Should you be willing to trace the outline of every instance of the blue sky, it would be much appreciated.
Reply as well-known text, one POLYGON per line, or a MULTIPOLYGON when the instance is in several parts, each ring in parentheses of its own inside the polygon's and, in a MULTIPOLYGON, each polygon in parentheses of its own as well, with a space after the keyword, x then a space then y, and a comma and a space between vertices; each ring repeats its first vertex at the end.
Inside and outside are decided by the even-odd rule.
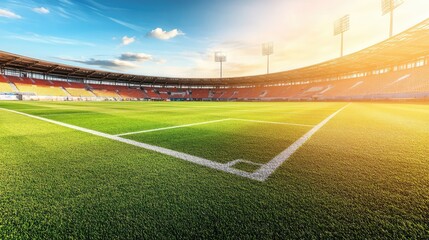
MULTIPOLYGON (((2 0, 0 4, 0 50, 56 62, 91 68, 148 75, 188 77, 217 77, 218 66, 213 60, 214 51, 226 51, 228 61, 225 65, 225 76, 235 76, 261 74, 265 71, 265 60, 261 55, 261 43, 272 40, 275 44, 272 71, 280 71, 315 63, 337 57, 338 53, 338 39, 332 36, 332 21, 345 14, 351 14, 352 28, 346 36, 346 54, 353 52, 385 39, 387 33, 388 18, 381 16, 379 1, 369 0, 354 1, 346 0, 304 0, 144 0, 137 1, 94 0, 2 0)), ((429 17, 429 0, 407 0, 397 11, 395 29, 396 34, 429 17)))

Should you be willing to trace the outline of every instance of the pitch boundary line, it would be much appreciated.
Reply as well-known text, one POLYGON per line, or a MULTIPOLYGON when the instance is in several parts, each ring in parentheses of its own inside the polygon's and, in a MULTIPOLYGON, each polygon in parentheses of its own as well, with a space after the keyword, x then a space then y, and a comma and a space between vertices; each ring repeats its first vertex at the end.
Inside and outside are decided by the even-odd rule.
POLYGON ((264 123, 268 124, 289 125, 295 126, 310 127, 314 127, 314 125, 300 124, 296 123, 280 122, 265 121, 259 120, 246 119, 234 118, 224 118, 226 119, 221 119, 217 120, 202 122, 187 124, 174 126, 158 128, 145 130, 131 132, 118 134, 114 135, 116 136, 125 136, 151 132, 167 130, 179 128, 182 128, 195 126, 209 124, 227 121, 240 121, 247 122, 264 123))
POLYGON ((236 169, 230 167, 226 164, 219 163, 203 158, 184 153, 169 149, 127 139, 117 136, 100 132, 94 130, 88 129, 65 123, 21 112, 4 108, 0 108, 2 110, 10 112, 28 117, 47 122, 75 130, 87 133, 101 137, 124 143, 131 145, 160 153, 177 158, 200 165, 226 172, 248 178, 255 180, 260 180, 254 177, 251 173, 236 169))
POLYGON ((350 103, 333 113, 305 134, 286 149, 256 171, 253 174, 253 176, 263 181, 268 178, 271 174, 287 160, 306 142, 319 130, 334 117, 339 113, 350 105, 350 103))
POLYGON ((252 173, 236 169, 231 166, 239 162, 243 162, 251 164, 259 165, 259 164, 244 160, 236 160, 226 163, 219 163, 203 158, 177 151, 136 141, 105 133, 53 120, 25 113, 13 110, 2 108, 0 110, 6 111, 32 118, 50 123, 101 137, 112 140, 124 143, 149 150, 197 164, 203 166, 222 171, 243 177, 263 182, 294 153, 313 135, 328 122, 340 112, 350 105, 350 103, 330 115, 295 142, 290 146, 267 163, 262 165, 259 169, 252 173))
POLYGON ((297 126, 310 127, 314 127, 314 125, 300 124, 296 123, 280 122, 267 121, 259 120, 246 119, 236 118, 231 118, 230 120, 242 121, 247 122, 264 123, 270 124, 287 125, 297 126))
POLYGON ((230 118, 225 118, 227 119, 223 119, 210 121, 195 123, 181 125, 166 127, 153 129, 138 131, 126 133, 118 134, 114 136, 121 136, 132 135, 142 133, 152 132, 157 131, 167 130, 172 129, 181 128, 194 126, 208 124, 226 121, 231 120, 230 118))
POLYGON ((250 161, 240 159, 236 159, 236 160, 231 161, 224 164, 226 165, 230 167, 231 167, 237 164, 238 163, 246 163, 252 165, 261 166, 264 164, 258 163, 257 163, 250 161))

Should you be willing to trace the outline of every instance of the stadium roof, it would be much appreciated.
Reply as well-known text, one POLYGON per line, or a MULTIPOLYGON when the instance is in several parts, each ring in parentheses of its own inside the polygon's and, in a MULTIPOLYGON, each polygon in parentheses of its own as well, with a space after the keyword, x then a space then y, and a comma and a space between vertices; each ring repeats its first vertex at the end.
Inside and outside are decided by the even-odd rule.
POLYGON ((179 78, 147 76, 96 70, 55 63, 27 57, 0 51, 0 68, 4 68, 28 71, 62 77, 92 80, 105 81, 126 82, 140 84, 196 85, 239 85, 258 84, 277 83, 313 80, 334 77, 353 73, 378 69, 400 64, 422 57, 429 56, 429 18, 415 26, 393 37, 382 42, 352 54, 318 64, 302 68, 272 74, 242 77, 226 78, 221 79, 217 78, 179 78))

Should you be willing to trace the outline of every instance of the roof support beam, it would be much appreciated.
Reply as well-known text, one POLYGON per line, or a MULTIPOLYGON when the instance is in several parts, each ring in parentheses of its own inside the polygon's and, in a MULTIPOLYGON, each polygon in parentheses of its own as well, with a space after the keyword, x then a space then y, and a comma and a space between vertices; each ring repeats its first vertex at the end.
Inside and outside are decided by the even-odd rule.
POLYGON ((91 76, 95 73, 97 73, 97 71, 93 70, 95 71, 93 71, 87 75, 86 74, 86 78, 92 77, 91 76))
POLYGON ((46 73, 50 73, 59 68, 61 66, 58 65, 56 65, 54 66, 47 71, 46 72, 46 73))
POLYGON ((14 62, 18 60, 19 59, 21 59, 19 57, 15 57, 14 59, 8 61, 1 65, 1 67, 5 67, 14 62))
POLYGON ((105 79, 111 75, 112 75, 112 73, 108 73, 100 79, 103 79, 101 80, 105 79))
POLYGON ((73 74, 74 74, 80 70, 79 68, 75 68, 75 70, 74 68, 72 72, 71 70, 71 72, 67 74, 67 77, 69 77, 73 74))

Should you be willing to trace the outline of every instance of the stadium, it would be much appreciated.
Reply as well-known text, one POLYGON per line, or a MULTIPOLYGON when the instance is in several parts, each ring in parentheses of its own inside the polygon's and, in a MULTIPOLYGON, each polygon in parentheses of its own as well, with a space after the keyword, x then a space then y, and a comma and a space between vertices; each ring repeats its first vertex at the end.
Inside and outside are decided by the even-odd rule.
POLYGON ((2 98, 11 98, 29 100, 112 100, 116 101, 129 100, 156 100, 229 101, 240 100, 267 101, 358 100, 425 99, 429 98, 428 66, 429 46, 429 18, 406 31, 380 43, 350 55, 311 66, 279 73, 255 76, 228 78, 171 78, 146 76, 100 71, 52 63, 4 52, 0 53, 0 63, 2 67, 1 90, 3 94, 2 98), (384 60, 386 52, 390 54, 388 60, 384 60))
MULTIPOLYGON (((262 55, 267 58, 267 73, 236 76, 224 76, 228 68, 227 56, 221 51, 210 52, 210 60, 220 68, 220 77, 160 76, 106 68, 83 66, 84 61, 68 58, 49 59, 13 52, 13 46, 0 52, 0 239, 320 239, 429 239, 429 233, 429 75, 429 18, 414 23, 399 33, 392 33, 394 11, 407 1, 381 1, 383 13, 391 13, 390 37, 348 54, 344 54, 344 34, 349 31, 350 17, 346 15, 334 23, 334 35, 341 35, 341 56, 287 70, 270 72, 270 56, 275 54, 276 44, 269 42, 262 45, 262 55)), ((109 7, 93 1, 83 1, 82 6, 109 11, 109 7)), ((23 18, 0 6, 0 14, 11 20, 23 18)), ((54 4, 50 8, 33 8, 33 12, 43 15, 53 14, 54 4)), ((145 61, 156 61, 151 56, 126 54, 120 60, 146 57, 145 61)), ((110 17, 114 22, 137 31, 138 27, 110 17)), ((125 36, 120 49, 136 41, 125 36)), ((60 4, 77 7, 79 2, 64 0, 60 4)), ((14 7, 14 1, 8 1, 10 10, 14 7)), ((186 34, 176 30, 177 37, 186 34)), ((68 41, 69 46, 81 43, 68 41)))

